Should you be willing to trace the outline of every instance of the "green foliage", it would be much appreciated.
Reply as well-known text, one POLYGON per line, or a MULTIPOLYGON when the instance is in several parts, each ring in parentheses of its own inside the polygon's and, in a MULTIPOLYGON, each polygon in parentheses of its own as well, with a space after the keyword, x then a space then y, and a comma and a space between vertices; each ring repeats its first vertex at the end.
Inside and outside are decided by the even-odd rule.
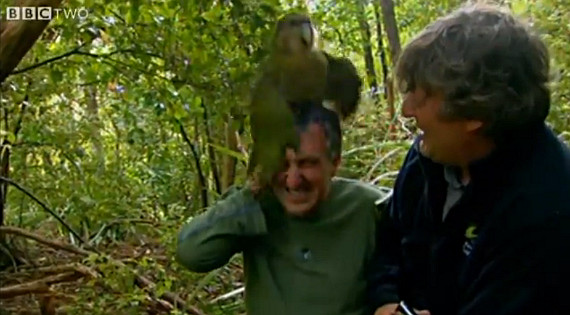
MULTIPOLYGON (((167 262, 159 262, 151 257, 144 257, 123 270, 100 256, 93 256, 85 262, 102 270, 103 290, 94 282, 79 291, 80 300, 69 306, 69 313, 104 314, 111 308, 121 314, 140 314, 144 312, 146 292, 135 287, 132 269, 152 274, 157 285, 155 292, 184 292, 188 303, 199 306, 209 314, 237 314, 244 308, 240 297, 212 304, 213 296, 230 292, 241 275, 228 268, 205 275, 190 274, 174 262, 173 253, 176 232, 185 219, 202 211, 201 189, 197 163, 203 173, 210 204, 218 197, 213 172, 221 169, 223 158, 236 158, 238 184, 244 181, 246 154, 249 138, 247 122, 243 115, 250 87, 259 64, 265 56, 274 21, 287 10, 310 11, 317 23, 327 52, 352 58, 361 74, 365 74, 361 35, 357 18, 347 18, 363 13, 371 28, 377 80, 383 85, 373 1, 365 1, 362 13, 357 1, 320 0, 306 1, 184 0, 122 1, 72 0, 64 2, 66 8, 88 8, 87 19, 55 18, 16 69, 22 70, 54 57, 69 54, 64 58, 9 76, 2 86, 1 105, 7 122, 0 125, 0 138, 11 143, 10 177, 23 185, 55 211, 88 241, 102 247, 142 236, 154 238, 166 247, 167 262), (227 122, 238 130, 244 151, 229 148, 225 132, 227 122), (158 228, 133 223, 128 219, 148 219, 162 224, 158 228), (187 139, 181 133, 179 122, 183 126, 187 139), (217 156, 214 164, 209 149, 217 156), (15 133, 19 120, 22 128, 15 133)), ((378 103, 365 94, 359 115, 345 127, 342 175, 374 181, 380 185, 390 187, 410 143, 411 133, 402 128, 397 119, 398 135, 388 138, 389 121, 384 98, 378 103)), ((557 132, 570 142, 570 46, 567 40, 570 29, 570 11, 565 0, 526 1, 507 1, 516 11, 532 20, 549 44, 552 56, 553 84, 552 111, 548 119, 557 132)), ((451 10, 463 0, 414 1, 398 0, 395 9, 402 45, 433 19, 451 10)), ((7 225, 19 225, 31 230, 56 222, 35 203, 11 187, 5 212, 7 225)), ((389 44, 383 29, 383 45, 386 50, 389 44)), ((12 1, 0 0, 1 8, 8 6, 12 1)))
POLYGON ((567 39, 570 32, 570 10, 567 5, 567 1, 561 0, 546 0, 548 1, 531 2, 525 6, 525 2, 518 1, 518 10, 525 16, 529 16, 535 26, 544 38, 549 46, 550 53, 552 58, 551 69, 553 79, 551 84, 552 94, 552 107, 549 119, 554 129, 560 134, 564 134, 570 144, 570 134, 568 134, 570 127, 570 74, 567 69, 570 69, 570 46, 567 39))

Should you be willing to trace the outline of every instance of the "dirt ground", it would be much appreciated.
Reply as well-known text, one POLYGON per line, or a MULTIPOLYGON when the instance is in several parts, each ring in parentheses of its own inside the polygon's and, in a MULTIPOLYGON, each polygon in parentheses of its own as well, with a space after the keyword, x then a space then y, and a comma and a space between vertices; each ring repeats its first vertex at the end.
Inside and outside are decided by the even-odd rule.
MULTIPOLYGON (((107 270, 101 270, 99 263, 90 263, 84 254, 75 253, 70 250, 39 243, 18 235, 10 238, 12 246, 18 249, 16 254, 23 258, 23 263, 12 265, 0 271, 0 315, 9 314, 19 315, 88 314, 170 314, 173 308, 185 304, 187 314, 213 314, 213 310, 207 310, 185 303, 190 293, 194 295, 193 301, 210 301, 240 285, 241 271, 239 264, 231 263, 205 283, 199 278, 192 284, 173 283, 170 289, 177 291, 165 293, 163 289, 157 289, 156 284, 165 279, 177 279, 179 275, 172 267, 172 261, 163 245, 152 238, 141 240, 100 245, 95 250, 105 253, 113 263, 126 269, 117 269, 115 274, 107 270), (153 261, 153 266, 141 267, 143 261, 153 261), (135 270, 139 276, 126 276, 129 272, 124 270, 135 270), (120 284, 131 283, 129 293, 120 284)), ((53 243, 68 244, 65 239, 54 237, 44 230, 32 232, 53 243)), ((235 312, 223 312, 224 314, 240 314, 239 307, 235 312)), ((224 305, 216 305, 218 309, 224 305)), ((234 299, 234 304, 240 304, 234 299)))

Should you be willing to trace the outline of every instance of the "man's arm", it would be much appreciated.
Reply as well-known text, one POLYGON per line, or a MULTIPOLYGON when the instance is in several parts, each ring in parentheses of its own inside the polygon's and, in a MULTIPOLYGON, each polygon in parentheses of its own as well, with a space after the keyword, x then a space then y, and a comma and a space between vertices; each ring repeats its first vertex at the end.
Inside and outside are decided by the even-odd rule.
POLYGON ((267 230, 264 216, 259 202, 253 196, 250 189, 244 188, 230 193, 204 213, 194 218, 182 228, 179 234, 176 252, 176 260, 182 265, 193 272, 206 272, 220 267, 227 263, 234 254, 243 250, 244 241, 247 237, 264 234, 267 230))
MULTIPOLYGON (((374 310, 378 309, 384 305, 398 303, 400 300, 398 293, 401 265, 401 250, 400 246, 401 242, 401 235, 399 221, 402 209, 401 208, 400 195, 404 187, 408 171, 407 167, 411 160, 414 159, 416 154, 412 146, 405 158, 394 185, 393 193, 387 203, 378 205, 380 215, 377 230, 375 255, 372 264, 370 273, 368 276, 369 281, 368 296, 370 305, 374 310)), ((395 308, 398 305, 390 305, 389 309, 395 308)))
POLYGON ((372 263, 372 269, 369 275, 369 295, 370 305, 373 311, 384 305, 399 302, 398 289, 398 280, 400 268, 400 264, 399 260, 400 254, 400 242, 398 230, 396 228, 394 219, 391 215, 394 205, 394 195, 388 201, 387 205, 379 205, 380 217, 377 229, 375 256, 372 263))
POLYGON ((570 314, 570 297, 568 287, 570 280, 570 217, 559 217, 538 227, 534 227, 520 232, 512 239, 497 246, 489 256, 491 257, 471 286, 467 296, 460 306, 459 315, 492 314, 502 315, 535 314, 570 314))
POLYGON ((376 315, 392 314, 400 300, 400 286, 402 279, 401 243, 402 237, 402 229, 405 224, 404 220, 408 219, 409 214, 404 214, 402 193, 407 198, 418 198, 423 190, 423 179, 419 174, 420 170, 417 161, 419 154, 416 149, 421 138, 417 137, 406 155, 395 182, 392 196, 389 200, 386 207, 380 208, 381 214, 377 230, 376 251, 372 267, 368 277, 369 281, 368 296, 369 302, 376 315))

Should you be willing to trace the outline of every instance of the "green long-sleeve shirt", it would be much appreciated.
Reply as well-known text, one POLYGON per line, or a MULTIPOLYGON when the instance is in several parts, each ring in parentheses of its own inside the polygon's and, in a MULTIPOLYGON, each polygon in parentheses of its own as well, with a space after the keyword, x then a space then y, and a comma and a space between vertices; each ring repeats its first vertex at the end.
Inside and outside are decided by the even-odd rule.
POLYGON ((202 215, 196 217, 183 227, 179 235, 177 254, 178 261, 187 268, 196 272, 206 272, 222 266, 237 252, 243 252, 246 290, 245 299, 248 315, 361 315, 365 313, 365 294, 366 283, 365 272, 375 246, 375 230, 378 217, 374 201, 382 197, 382 192, 374 187, 354 180, 334 178, 328 199, 321 204, 314 217, 302 219, 287 216, 280 204, 274 197, 263 198, 261 202, 256 201, 249 190, 243 189, 230 193, 202 215))

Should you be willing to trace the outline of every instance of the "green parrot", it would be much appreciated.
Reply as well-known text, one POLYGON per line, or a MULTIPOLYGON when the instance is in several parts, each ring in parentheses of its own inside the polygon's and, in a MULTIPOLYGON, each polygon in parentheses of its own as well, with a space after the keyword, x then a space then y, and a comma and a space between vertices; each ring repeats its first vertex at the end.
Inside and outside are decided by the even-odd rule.
POLYGON ((336 112, 340 119, 344 119, 356 112, 360 99, 360 92, 362 81, 354 65, 348 58, 332 56, 318 48, 318 34, 309 17, 302 14, 290 13, 278 21, 272 43, 271 52, 262 69, 262 75, 253 87, 250 107, 250 121, 253 143, 253 148, 248 167, 248 176, 253 175, 259 187, 263 188, 270 183, 273 175, 283 167, 286 147, 298 148, 299 138, 294 126, 294 113, 307 104, 318 104, 336 112))
POLYGON ((253 144, 253 148, 248 167, 248 175, 256 174, 257 185, 264 187, 270 183, 273 176, 283 166, 286 147, 298 148, 299 142, 298 135, 294 126, 294 114, 292 104, 307 102, 313 102, 322 103, 327 83, 327 57, 317 49, 316 40, 317 34, 309 17, 301 14, 289 14, 278 21, 273 42, 272 52, 265 63, 261 76, 253 88, 250 107, 250 122, 253 144))

